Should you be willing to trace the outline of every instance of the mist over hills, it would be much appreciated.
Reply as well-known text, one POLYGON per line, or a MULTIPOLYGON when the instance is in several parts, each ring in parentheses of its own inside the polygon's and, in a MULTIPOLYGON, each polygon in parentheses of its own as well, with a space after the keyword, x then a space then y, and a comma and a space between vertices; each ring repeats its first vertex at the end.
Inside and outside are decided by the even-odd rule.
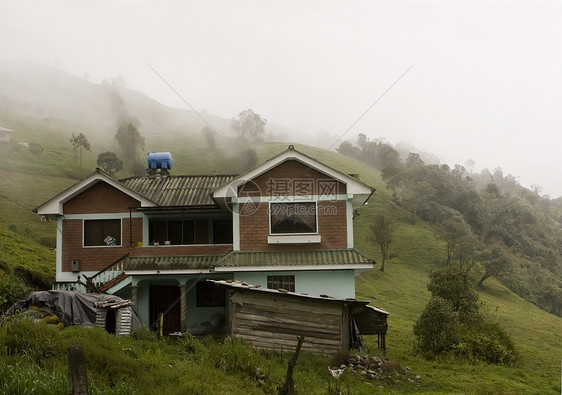
MULTIPOLYGON (((112 139, 122 116, 126 115, 137 118, 141 125, 141 133, 146 137, 178 133, 198 133, 206 124, 192 111, 168 107, 142 93, 128 89, 124 85, 124 80, 118 77, 109 81, 104 81, 100 84, 92 83, 85 78, 81 78, 54 68, 38 64, 4 61, 0 61, 0 107, 13 113, 40 117, 47 121, 54 119, 64 119, 82 126, 95 134, 94 139, 112 139)), ((224 129, 229 123, 228 119, 205 114, 207 121, 217 128, 224 129)), ((12 126, 0 120, 6 128, 12 126)))
MULTIPOLYGON (((129 89, 122 75, 98 84, 89 81, 89 75, 79 77, 52 67, 34 63, 16 62, 0 60, 0 111, 5 110, 4 116, 0 116, 0 127, 17 128, 18 124, 5 118, 20 119, 24 117, 35 117, 47 123, 55 119, 71 123, 74 128, 83 128, 83 130, 75 130, 76 134, 83 132, 89 140, 109 149, 115 145, 114 135, 123 118, 136 118, 140 123, 139 131, 150 142, 157 142, 159 138, 182 138, 189 135, 200 138, 202 127, 211 126, 227 146, 233 142, 234 136, 230 128, 230 120, 239 114, 225 114, 229 117, 213 115, 202 109, 198 114, 188 109, 175 108, 167 106, 141 92, 129 89)), ((336 149, 344 140, 349 140, 353 143, 358 133, 353 132, 337 136, 323 130, 313 134, 298 130, 291 130, 275 120, 268 120, 265 137, 266 141, 272 141, 292 143, 296 142, 326 149, 336 149)), ((400 154, 401 159, 405 161, 409 152, 417 152, 425 163, 440 164, 439 153, 422 152, 408 142, 400 142, 393 146, 400 154)), ((457 163, 466 165, 465 159, 459 159, 457 163)), ((509 174, 509 169, 503 169, 504 173, 509 174)), ((18 135, 14 134, 13 138, 18 139, 18 135)))

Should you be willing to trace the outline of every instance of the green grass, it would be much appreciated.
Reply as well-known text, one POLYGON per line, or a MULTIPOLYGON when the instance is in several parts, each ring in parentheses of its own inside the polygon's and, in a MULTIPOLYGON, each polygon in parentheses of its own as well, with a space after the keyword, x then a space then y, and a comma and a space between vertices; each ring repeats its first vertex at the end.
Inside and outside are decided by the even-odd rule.
MULTIPOLYGON (((390 250, 398 256, 388 261, 384 274, 376 268, 357 277, 357 298, 369 300, 375 305, 389 311, 388 356, 422 377, 418 393, 560 393, 561 318, 547 313, 515 295, 494 279, 488 279, 478 291, 481 299, 514 339, 521 357, 514 367, 472 364, 456 360, 427 361, 413 354, 413 325, 431 296, 426 288, 430 271, 445 264, 444 243, 437 239, 431 225, 415 219, 394 204, 378 172, 359 161, 320 149, 296 144, 297 149, 345 173, 358 173, 362 181, 376 188, 377 192, 354 220, 356 248, 380 262, 380 255, 370 237, 370 225, 376 213, 383 211, 393 222, 395 237, 390 250)), ((79 328, 71 328, 58 333, 52 340, 60 346, 56 354, 39 363, 29 360, 29 355, 20 351, 8 355, 0 349, 0 388, 14 376, 13 393, 36 382, 36 393, 45 393, 41 383, 48 382, 56 389, 66 385, 64 347, 74 341, 83 343, 89 359, 89 371, 94 393, 168 392, 173 393, 272 393, 283 380, 288 356, 284 354, 261 353, 239 344, 226 344, 210 340, 173 342, 150 339, 116 339, 99 330, 89 331, 79 328), (264 386, 256 381, 255 367, 259 367, 267 376, 264 386), (107 371, 112 366, 116 372, 107 371)), ((84 154, 84 169, 77 171, 68 138, 72 132, 95 133, 57 119, 44 126, 38 119, 30 118, 2 126, 18 128, 18 141, 34 141, 45 147, 44 153, 38 157, 22 152, 0 157, 0 207, 0 261, 4 262, 4 270, 12 274, 18 266, 47 282, 54 274, 54 252, 45 246, 54 241, 56 224, 43 222, 29 210, 57 194, 94 169, 97 154, 110 148, 107 142, 91 139, 93 152, 84 154), (61 154, 48 154, 52 150, 61 154)), ((198 135, 169 134, 147 138, 146 151, 171 151, 174 158, 173 174, 226 174, 238 171, 237 165, 245 159, 217 139, 217 150, 209 150, 198 135)), ((328 389, 327 358, 305 354, 301 355, 295 374, 296 384, 301 393, 324 394, 328 389)), ((341 390, 356 393, 388 392, 393 393, 414 392, 415 388, 407 381, 384 383, 382 391, 377 385, 370 387, 353 377, 346 376, 341 390)), ((260 162, 287 149, 288 144, 268 143, 255 147, 260 162)), ((376 339, 366 336, 366 342, 372 353, 376 353, 376 339)), ((475 267, 475 281, 479 270, 475 267)))

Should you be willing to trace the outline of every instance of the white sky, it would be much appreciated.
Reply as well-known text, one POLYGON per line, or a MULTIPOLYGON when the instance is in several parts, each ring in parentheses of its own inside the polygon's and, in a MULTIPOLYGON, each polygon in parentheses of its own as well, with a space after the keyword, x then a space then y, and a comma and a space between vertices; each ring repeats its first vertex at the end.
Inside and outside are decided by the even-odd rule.
MULTIPOLYGON (((229 119, 249 107, 274 124, 283 125, 307 136, 323 131, 340 137, 412 64, 416 64, 372 110, 345 136, 353 140, 360 131, 373 138, 385 137, 391 143, 406 141, 422 150, 439 155, 445 162, 463 164, 469 158, 476 162, 475 170, 499 167, 517 177, 524 186, 541 185, 543 194, 562 196, 562 164, 559 153, 562 142, 562 2, 548 1, 265 1, 10 1, 0 0, 0 59, 40 62, 82 76, 87 72, 94 83, 122 74, 129 88, 139 90, 168 105, 187 108, 147 65, 151 64, 194 107, 229 119)), ((328 147, 336 140, 323 142, 328 147)))

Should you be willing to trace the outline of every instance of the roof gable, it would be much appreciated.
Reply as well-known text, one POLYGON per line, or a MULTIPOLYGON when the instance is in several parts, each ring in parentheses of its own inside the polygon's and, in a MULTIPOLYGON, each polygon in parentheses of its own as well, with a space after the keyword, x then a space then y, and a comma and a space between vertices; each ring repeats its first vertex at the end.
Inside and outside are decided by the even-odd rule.
POLYGON ((353 177, 322 163, 315 159, 298 151, 291 145, 288 149, 262 164, 235 178, 214 191, 213 196, 217 201, 226 201, 238 196, 239 188, 250 181, 254 180, 265 173, 290 160, 297 161, 321 174, 325 175, 328 179, 333 179, 345 185, 347 195, 354 195, 354 205, 358 205, 363 203, 374 193, 374 189, 353 177))
POLYGON ((88 176, 33 210, 40 215, 64 215, 64 204, 100 182, 104 182, 134 199, 140 202, 141 207, 147 207, 156 206, 156 204, 138 193, 128 188, 124 185, 111 177, 100 169, 96 169, 93 173, 88 176))

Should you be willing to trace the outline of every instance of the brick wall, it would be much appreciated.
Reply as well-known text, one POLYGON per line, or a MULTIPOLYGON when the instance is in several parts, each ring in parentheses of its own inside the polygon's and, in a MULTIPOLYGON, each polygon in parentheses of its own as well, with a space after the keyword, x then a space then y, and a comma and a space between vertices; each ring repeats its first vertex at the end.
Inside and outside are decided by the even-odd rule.
POLYGON ((105 182, 99 182, 75 197, 64 204, 64 214, 82 214, 105 213, 117 213, 128 212, 128 207, 140 207, 140 202, 134 199, 115 188, 105 182))
POLYGON ((143 234, 142 227, 143 222, 142 218, 132 218, 132 228, 128 227, 130 222, 128 217, 122 219, 122 242, 120 247, 89 247, 83 248, 83 221, 79 219, 67 219, 63 221, 62 272, 70 272, 71 259, 80 259, 80 271, 100 271, 126 254, 133 256, 152 256, 161 255, 165 256, 180 255, 226 254, 232 251, 232 245, 197 245, 175 246, 138 246, 138 241, 142 241, 143 234))
MULTIPOLYGON (((247 251, 283 251, 329 249, 343 249, 347 248, 347 236, 346 205, 346 201, 322 201, 318 203, 318 231, 321 236, 321 243, 307 244, 278 244, 272 245, 268 244, 269 228, 269 222, 268 203, 261 203, 252 214, 240 216, 240 250, 247 251)), ((242 212, 245 207, 241 207, 242 212)))
POLYGON ((325 187, 334 188, 332 193, 342 194, 346 194, 346 185, 324 174, 319 172, 296 160, 289 160, 282 163, 265 173, 257 177, 250 182, 243 185, 239 188, 239 196, 274 196, 280 192, 280 188, 284 188, 284 184, 283 180, 291 180, 288 185, 289 191, 289 195, 301 194, 304 192, 303 188, 307 188, 307 182, 310 182, 310 190, 307 194, 314 195, 326 194, 325 187), (294 184, 295 179, 300 185, 294 184))
POLYGON ((142 239, 142 218, 133 218, 132 224, 132 228, 129 227, 129 218, 122 218, 122 235, 121 246, 109 247, 91 247, 83 248, 83 221, 80 219, 64 219, 63 224, 62 263, 62 271, 66 272, 70 271, 70 264, 72 259, 80 259, 80 271, 97 271, 103 269, 123 256, 130 252, 130 230, 132 230, 133 243, 142 239))

